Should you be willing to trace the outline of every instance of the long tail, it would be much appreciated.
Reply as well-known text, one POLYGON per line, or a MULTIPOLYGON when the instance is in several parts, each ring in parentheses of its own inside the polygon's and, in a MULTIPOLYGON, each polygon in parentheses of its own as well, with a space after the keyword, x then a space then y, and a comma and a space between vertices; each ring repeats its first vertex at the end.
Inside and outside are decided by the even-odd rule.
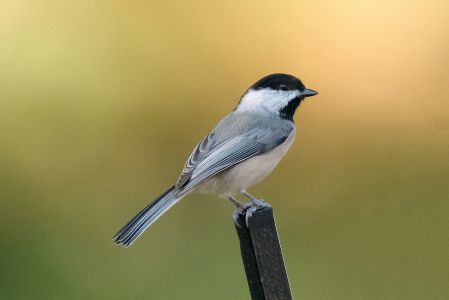
POLYGON ((176 203, 183 198, 183 196, 176 198, 175 186, 173 186, 160 196, 152 202, 132 219, 116 234, 113 238, 116 244, 123 244, 126 248, 133 243, 151 224, 176 203))

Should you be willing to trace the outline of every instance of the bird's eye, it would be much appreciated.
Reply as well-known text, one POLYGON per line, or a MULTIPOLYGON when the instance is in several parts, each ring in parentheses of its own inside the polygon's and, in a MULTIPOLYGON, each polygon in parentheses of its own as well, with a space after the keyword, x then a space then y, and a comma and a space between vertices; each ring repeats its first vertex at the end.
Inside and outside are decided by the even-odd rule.
POLYGON ((282 91, 287 91, 288 90, 288 86, 286 84, 282 84, 281 83, 280 88, 282 91))

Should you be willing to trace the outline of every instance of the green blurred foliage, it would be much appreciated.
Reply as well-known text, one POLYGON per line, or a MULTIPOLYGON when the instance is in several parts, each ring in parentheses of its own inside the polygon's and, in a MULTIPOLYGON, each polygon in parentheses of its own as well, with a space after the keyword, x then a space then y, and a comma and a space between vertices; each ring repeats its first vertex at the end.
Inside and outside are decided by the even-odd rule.
POLYGON ((250 299, 232 220, 233 205, 212 195, 190 195, 170 210, 128 249, 113 245, 109 238, 143 207, 175 182, 191 150, 219 121, 233 109, 244 91, 258 79, 273 72, 291 73, 320 94, 303 102, 295 118, 298 129, 296 141, 276 170, 261 184, 249 191, 273 205, 293 295, 299 299, 449 299, 449 105, 447 88, 449 81, 449 3, 444 1, 257 1, 183 1, 4 1, 0 13, 0 198, 0 291, 2 299, 250 299))

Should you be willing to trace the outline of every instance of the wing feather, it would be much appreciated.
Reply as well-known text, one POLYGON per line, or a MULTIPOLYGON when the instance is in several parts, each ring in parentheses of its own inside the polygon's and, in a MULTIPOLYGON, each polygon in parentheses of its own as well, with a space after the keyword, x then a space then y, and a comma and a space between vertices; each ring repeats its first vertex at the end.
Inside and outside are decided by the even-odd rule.
POLYGON ((179 178, 175 186, 177 188, 184 186, 190 178, 193 172, 201 161, 210 153, 211 149, 214 145, 216 140, 215 133, 212 132, 206 136, 195 148, 187 161, 179 178))
POLYGON ((293 127, 289 128, 282 128, 277 130, 266 128, 253 128, 246 133, 232 138, 225 139, 217 143, 214 136, 208 135, 200 142, 191 155, 186 164, 179 180, 178 179, 177 188, 181 188, 177 195, 185 194, 194 186, 201 181, 250 158, 270 151, 285 142, 293 127))

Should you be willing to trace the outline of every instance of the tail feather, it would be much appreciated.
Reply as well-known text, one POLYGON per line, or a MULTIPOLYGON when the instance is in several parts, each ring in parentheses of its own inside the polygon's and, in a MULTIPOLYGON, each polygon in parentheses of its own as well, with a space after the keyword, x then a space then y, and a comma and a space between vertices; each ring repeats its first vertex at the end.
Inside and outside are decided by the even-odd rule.
POLYGON ((126 224, 113 238, 116 244, 123 244, 126 248, 133 243, 145 230, 148 227, 165 212, 180 200, 183 198, 182 196, 178 198, 176 196, 175 186, 173 186, 164 193, 158 197, 126 224))

